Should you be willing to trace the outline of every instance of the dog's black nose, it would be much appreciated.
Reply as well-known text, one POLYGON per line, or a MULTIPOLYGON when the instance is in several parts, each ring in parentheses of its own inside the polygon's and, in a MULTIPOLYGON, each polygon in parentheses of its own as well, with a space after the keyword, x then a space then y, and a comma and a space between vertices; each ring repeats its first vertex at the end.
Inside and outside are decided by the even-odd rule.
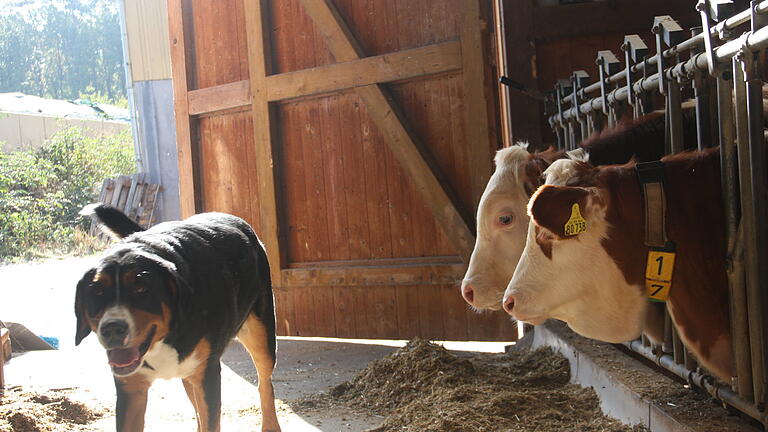
POLYGON ((101 324, 100 329, 100 333, 104 341, 110 346, 121 346, 128 332, 128 325, 126 321, 120 320, 110 320, 101 324))

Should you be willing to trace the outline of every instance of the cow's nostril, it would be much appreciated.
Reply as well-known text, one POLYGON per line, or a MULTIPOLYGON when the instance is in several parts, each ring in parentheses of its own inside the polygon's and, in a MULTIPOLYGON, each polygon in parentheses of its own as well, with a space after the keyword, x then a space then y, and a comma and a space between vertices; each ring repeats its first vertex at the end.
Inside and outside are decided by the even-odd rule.
POLYGON ((511 315, 515 304, 515 301, 513 296, 508 296, 510 297, 505 297, 503 300, 503 308, 507 313, 511 315))
POLYGON ((474 296, 474 292, 473 287, 469 284, 464 284, 462 287, 462 295, 466 302, 470 304, 471 305, 473 305, 474 296))

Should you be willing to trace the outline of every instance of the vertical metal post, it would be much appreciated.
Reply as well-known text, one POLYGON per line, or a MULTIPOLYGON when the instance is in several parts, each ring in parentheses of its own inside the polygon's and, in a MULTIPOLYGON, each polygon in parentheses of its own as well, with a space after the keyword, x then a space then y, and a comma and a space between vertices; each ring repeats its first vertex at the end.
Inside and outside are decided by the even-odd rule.
POLYGON ((684 141, 682 115, 682 103, 680 85, 676 79, 670 79, 667 84, 666 113, 668 114, 670 147, 671 153, 677 153, 684 150, 684 141))
POLYGON ((598 51, 596 62, 597 67, 598 66, 600 90, 601 91, 602 109, 603 114, 608 116, 608 122, 610 128, 616 124, 616 110, 608 103, 608 83, 606 82, 607 78, 616 73, 618 73, 620 64, 617 57, 609 50, 598 51))
POLYGON ((673 345, 673 328, 670 315, 669 314, 665 307, 664 316, 664 340, 661 348, 663 353, 673 353, 674 350, 673 345))
POLYGON ((758 327, 753 344, 760 346, 759 372, 753 370, 753 377, 760 380, 756 387, 755 398, 759 406, 764 407, 766 400, 766 341, 765 314, 768 310, 766 289, 768 289, 768 228, 766 224, 768 220, 768 183, 767 178, 763 115, 762 82, 760 70, 760 63, 754 59, 748 65, 752 70, 746 74, 747 86, 747 110, 749 121, 749 143, 750 153, 753 209, 755 225, 755 255, 756 281, 754 292, 750 296, 750 301, 757 302, 754 321, 758 327), (758 394, 757 389, 762 389, 758 394))
POLYGON ((628 104, 633 107, 633 114, 636 119, 640 114, 641 103, 637 101, 633 88, 634 82, 632 72, 632 65, 645 59, 648 51, 647 45, 644 42, 637 34, 625 35, 621 48, 625 54, 625 65, 626 83, 628 91, 628 104))
MULTIPOLYGON (((694 91, 697 131, 697 141, 699 151, 713 146, 712 139, 710 105, 710 83, 709 74, 699 70, 695 70, 692 84, 694 91)), ((702 30, 700 26, 692 28, 692 36, 700 34, 702 30)), ((697 54, 699 50, 694 49, 691 55, 697 54)))
POLYGON ((673 355, 675 363, 680 364, 684 364, 684 346, 682 342, 676 329, 673 326, 672 331, 672 339, 673 355))
MULTIPOLYGON (((640 92, 637 96, 636 104, 637 106, 638 117, 645 115, 649 113, 653 110, 653 105, 652 98, 650 92, 640 92)), ((645 56, 643 59, 644 64, 643 73, 643 80, 648 79, 653 73, 653 66, 647 62, 649 56, 645 56)))
POLYGON ((593 112, 586 114, 586 122, 587 136, 591 135, 595 132, 596 128, 594 118, 595 116, 593 112))
POLYGON ((565 108, 562 102, 565 96, 569 94, 572 88, 569 80, 561 79, 557 81, 556 90, 556 104, 558 111, 559 128, 563 131, 562 148, 566 150, 570 150, 571 140, 571 132, 570 123, 565 121, 563 115, 565 108))
POLYGON ((743 254, 740 247, 738 224, 740 215, 737 154, 734 125, 732 71, 727 70, 717 73, 716 81, 718 110, 719 136, 721 156, 721 178, 725 213, 727 246, 726 267, 728 277, 730 300, 730 324, 735 370, 735 377, 732 378, 731 387, 742 398, 749 401, 753 399, 750 348, 747 319, 747 308, 745 287, 743 254))
POLYGON ((685 368, 689 370, 690 371, 694 371, 698 368, 698 363, 689 350, 689 349, 684 347, 683 354, 685 368))
POLYGON ((748 86, 747 82, 755 80, 753 54, 746 49, 733 58, 734 74, 734 88, 737 103, 736 116, 738 153, 741 193, 741 222, 743 227, 749 328, 754 400, 761 410, 765 400, 764 366, 763 321, 761 313, 762 297, 761 289, 767 285, 765 254, 766 229, 765 196, 766 191, 765 170, 765 154, 761 126, 758 140, 754 122, 762 120, 762 114, 755 111, 758 106, 762 106, 761 87, 748 86), (752 121, 751 116, 757 118, 752 121))
POLYGON ((556 136, 556 145, 558 149, 564 149, 565 147, 564 136, 564 132, 562 128, 558 125, 554 125, 554 129, 556 136))
POLYGON ((676 153, 683 149, 681 98, 679 83, 673 78, 665 77, 665 66, 666 62, 663 54, 664 48, 673 46, 681 42, 683 38, 683 31, 679 24, 669 16, 656 16, 654 20, 652 31, 655 35, 657 51, 656 55, 659 78, 659 92, 666 96, 665 125, 666 134, 665 149, 667 153, 676 153))
MULTIPOLYGON (((590 77, 586 72, 582 70, 574 71, 571 77, 572 87, 572 104, 575 111, 575 121, 574 126, 578 123, 580 135, 574 131, 574 137, 579 136, 581 142, 587 138, 587 131, 585 115, 580 112, 580 102, 579 91, 583 88, 589 85, 590 77)), ((571 144, 570 150, 576 149, 576 139, 571 144)))

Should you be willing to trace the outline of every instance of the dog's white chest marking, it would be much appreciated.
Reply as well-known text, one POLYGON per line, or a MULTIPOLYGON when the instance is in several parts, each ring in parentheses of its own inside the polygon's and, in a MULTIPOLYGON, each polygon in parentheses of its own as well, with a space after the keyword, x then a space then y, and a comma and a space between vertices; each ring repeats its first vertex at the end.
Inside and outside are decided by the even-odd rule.
POLYGON ((183 361, 179 363, 178 352, 169 345, 163 342, 158 342, 144 355, 144 360, 145 366, 142 366, 140 372, 151 380, 159 379, 163 379, 167 380, 175 378, 184 378, 189 376, 196 370, 200 363, 194 352, 183 361), (150 365, 152 369, 146 367, 146 365, 150 365))

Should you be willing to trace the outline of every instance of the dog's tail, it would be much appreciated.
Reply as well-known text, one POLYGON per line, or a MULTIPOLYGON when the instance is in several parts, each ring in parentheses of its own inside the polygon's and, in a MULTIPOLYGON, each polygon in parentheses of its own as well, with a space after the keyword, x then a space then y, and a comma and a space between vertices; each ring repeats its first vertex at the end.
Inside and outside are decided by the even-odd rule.
POLYGON ((84 216, 90 216, 98 223, 100 228, 113 238, 120 239, 126 237, 136 232, 143 231, 144 229, 119 210, 113 207, 100 203, 86 205, 79 213, 84 216))

